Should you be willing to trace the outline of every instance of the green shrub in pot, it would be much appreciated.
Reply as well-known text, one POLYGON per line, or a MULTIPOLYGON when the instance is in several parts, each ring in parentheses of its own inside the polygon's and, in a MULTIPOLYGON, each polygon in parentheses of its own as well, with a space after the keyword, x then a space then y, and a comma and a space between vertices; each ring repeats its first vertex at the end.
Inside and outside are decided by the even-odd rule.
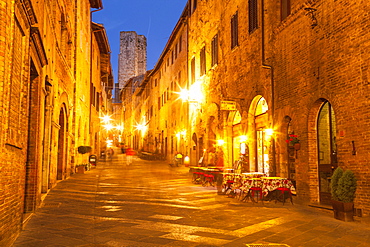
POLYGON ((354 202, 355 194, 357 186, 357 181, 353 172, 350 170, 343 171, 339 166, 334 172, 331 178, 331 184, 332 203, 334 215, 334 218, 345 221, 353 221, 354 209, 354 202))
POLYGON ((332 199, 338 201, 339 201, 337 193, 338 183, 340 178, 342 177, 343 173, 343 169, 340 167, 338 167, 334 172, 331 178, 331 184, 330 182, 331 187, 331 191, 332 199))
POLYGON ((354 174, 351 170, 346 170, 340 178, 338 182, 338 186, 336 190, 336 195, 339 201, 347 203, 352 202, 353 202, 355 198, 355 194, 357 186, 357 181, 354 174))

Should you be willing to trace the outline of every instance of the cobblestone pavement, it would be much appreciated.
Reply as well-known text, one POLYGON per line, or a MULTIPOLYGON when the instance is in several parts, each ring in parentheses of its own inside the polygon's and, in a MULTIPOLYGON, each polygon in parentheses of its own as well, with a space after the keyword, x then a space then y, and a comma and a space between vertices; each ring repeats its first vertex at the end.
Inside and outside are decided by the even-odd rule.
POLYGON ((267 202, 263 203, 241 202, 234 198, 229 198, 224 195, 218 195, 215 187, 204 187, 192 183, 187 167, 172 167, 162 161, 145 161, 135 158, 132 166, 125 166, 124 155, 118 154, 113 161, 99 163, 96 168, 81 174, 76 174, 66 180, 59 183, 45 198, 42 205, 29 221, 14 244, 13 247, 72 246, 133 246, 137 247, 156 246, 204 246, 253 246, 257 247, 268 246, 314 247, 333 246, 370 246, 370 225, 364 222, 365 218, 357 218, 355 222, 343 222, 334 219, 331 211, 314 208, 298 204, 267 202))

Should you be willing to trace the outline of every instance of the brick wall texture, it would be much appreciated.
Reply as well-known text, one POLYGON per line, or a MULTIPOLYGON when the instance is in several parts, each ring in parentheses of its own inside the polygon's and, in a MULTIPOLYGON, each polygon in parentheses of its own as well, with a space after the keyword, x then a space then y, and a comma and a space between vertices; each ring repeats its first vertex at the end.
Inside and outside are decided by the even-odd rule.
MULTIPOLYGON (((369 188, 369 175, 367 168, 370 157, 367 151, 370 143, 367 139, 369 128, 367 119, 369 86, 368 79, 368 55, 369 35, 365 30, 370 24, 366 17, 370 4, 358 1, 291 1, 291 14, 281 21, 280 8, 280 1, 257 1, 257 28, 251 32, 249 25, 251 12, 247 1, 201 1, 191 16, 189 22, 189 54, 194 54, 198 62, 201 48, 205 45, 210 54, 210 41, 215 34, 219 34, 219 62, 217 66, 210 69, 202 79, 208 103, 204 105, 204 114, 198 118, 203 120, 199 127, 203 127, 206 131, 196 134, 207 136, 207 121, 213 115, 223 123, 223 128, 219 128, 216 135, 229 143, 224 149, 226 162, 229 167, 236 157, 231 144, 236 134, 232 131, 233 112, 224 113, 212 112, 207 107, 211 101, 219 105, 221 100, 231 100, 237 102, 237 109, 241 114, 243 128, 248 137, 250 170, 257 170, 258 142, 255 134, 258 130, 256 126, 266 129, 271 128, 275 130, 274 143, 266 141, 268 150, 270 175, 286 177, 296 180, 299 200, 310 202, 325 202, 325 195, 318 192, 328 191, 327 185, 331 172, 322 170, 324 159, 320 159, 320 151, 326 156, 336 152, 336 158, 332 157, 330 165, 343 167, 354 171, 359 182, 355 205, 369 213, 370 207, 370 200, 366 192, 369 188), (324 126, 318 126, 318 114, 325 101, 332 105, 332 150, 324 149, 317 137, 319 132, 330 136, 330 131, 324 126), (265 98, 268 105, 267 118, 262 124, 256 124, 255 112, 257 99, 265 98), (289 147, 286 143, 287 134, 293 132, 299 136, 301 148, 294 157, 289 156, 289 147), (231 19, 237 12, 238 18, 238 46, 231 49, 231 19), (285 119, 290 119, 288 124, 285 119)), ((210 62, 207 57, 208 66, 210 62)))
POLYGON ((216 157, 223 157, 225 167, 232 167, 233 163, 239 156, 238 141, 241 135, 247 136, 248 171, 262 171, 274 176, 288 177, 296 182, 297 200, 307 203, 330 203, 329 183, 332 171, 338 166, 353 170, 358 181, 355 206, 366 214, 370 214, 370 199, 367 192, 370 188, 369 160, 370 132, 368 116, 369 106, 369 32, 370 19, 366 17, 370 9, 370 3, 363 1, 344 1, 301 0, 291 1, 289 14, 282 20, 281 1, 208 0, 198 2, 196 8, 191 4, 187 5, 188 15, 182 16, 180 21, 186 25, 187 35, 187 61, 173 66, 171 56, 180 33, 177 25, 153 72, 148 75, 146 88, 151 93, 146 97, 140 96, 145 107, 142 114, 151 116, 148 134, 144 139, 151 140, 152 149, 173 150, 175 141, 164 141, 176 139, 183 125, 186 130, 184 149, 191 158, 191 164, 195 165, 202 154, 201 145, 207 150, 212 149, 216 139, 224 139, 225 145, 216 147, 216 157), (197 92, 202 92, 202 99, 198 102, 189 104, 187 108, 182 109, 170 98, 165 97, 167 89, 175 79, 175 75, 181 67, 185 68, 186 88, 190 90, 197 85, 197 92), (212 65, 212 41, 217 34, 218 40, 218 64, 212 65), (297 151, 286 142, 288 134, 297 135, 301 145, 297 151), (221 101, 234 101, 238 112, 221 110, 221 101), (237 45, 232 47, 232 23, 237 23, 237 45), (205 48, 206 74, 201 73, 201 52, 205 48), (177 108, 188 112, 187 118, 173 118, 177 108), (266 138, 266 129, 274 129, 274 135, 266 138))
POLYGON ((101 79, 101 63, 105 64, 105 78, 111 78, 107 52, 100 48, 108 45, 92 36, 91 25, 90 0, 74 1, 39 1, 28 0, 22 1, 0 0, 0 158, 0 246, 10 246, 28 219, 42 203, 42 198, 59 180, 66 179, 74 173, 76 163, 88 162, 76 151, 79 145, 92 146, 93 150, 99 150, 99 137, 100 133, 99 114, 100 105, 107 104, 107 92, 102 93, 101 81, 107 84, 107 79, 101 79), (91 70, 94 70, 95 81, 91 79, 91 70), (93 59, 91 52, 95 54, 93 59), (91 88, 94 93, 90 94, 91 88))

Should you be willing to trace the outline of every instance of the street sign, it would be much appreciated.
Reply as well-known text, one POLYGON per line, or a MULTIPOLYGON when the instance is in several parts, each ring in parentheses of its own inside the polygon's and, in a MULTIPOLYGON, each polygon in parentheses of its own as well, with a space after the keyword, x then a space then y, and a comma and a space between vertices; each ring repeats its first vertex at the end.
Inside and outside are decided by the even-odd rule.
POLYGON ((236 110, 236 102, 234 101, 221 101, 221 110, 233 111, 236 110))

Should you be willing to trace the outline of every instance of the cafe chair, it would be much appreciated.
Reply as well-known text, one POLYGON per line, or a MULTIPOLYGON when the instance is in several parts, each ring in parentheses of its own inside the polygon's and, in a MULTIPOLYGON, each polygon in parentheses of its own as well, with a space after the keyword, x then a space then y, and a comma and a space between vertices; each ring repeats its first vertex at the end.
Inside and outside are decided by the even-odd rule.
POLYGON ((256 196, 257 202, 258 204, 258 198, 260 198, 260 199, 263 203, 263 197, 262 188, 260 187, 251 187, 250 190, 250 196, 252 201, 255 202, 254 200, 255 196, 254 197, 256 191, 256 196))
POLYGON ((202 185, 205 186, 207 185, 207 182, 210 186, 214 186, 214 175, 205 173, 202 175, 204 176, 204 180, 202 185))
POLYGON ((288 188, 282 187, 280 187, 276 189, 277 192, 278 190, 278 192, 275 198, 275 204, 278 201, 282 201, 284 206, 284 204, 286 199, 289 198, 290 198, 291 203, 293 204, 293 200, 291 190, 288 188))
POLYGON ((223 192, 229 197, 235 197, 234 188, 233 190, 234 180, 228 179, 227 178, 225 185, 224 183, 224 187, 223 192))
POLYGON ((204 177, 204 176, 203 172, 198 171, 194 171, 193 174, 193 183, 197 184, 201 184, 202 182, 202 177, 204 177))

